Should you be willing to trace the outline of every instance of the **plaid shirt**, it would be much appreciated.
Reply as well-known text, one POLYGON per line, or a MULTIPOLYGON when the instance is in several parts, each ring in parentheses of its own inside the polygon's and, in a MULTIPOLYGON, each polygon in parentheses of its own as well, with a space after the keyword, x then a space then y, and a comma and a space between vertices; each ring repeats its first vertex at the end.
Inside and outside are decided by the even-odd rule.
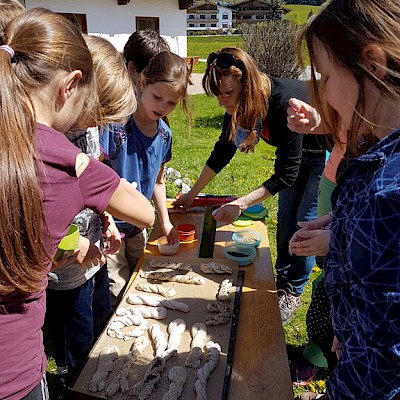
POLYGON ((331 302, 331 313, 335 334, 341 344, 342 355, 334 372, 327 383, 327 398, 336 400, 355 399, 397 399, 400 394, 400 129, 382 140, 364 155, 350 162, 333 195, 334 213, 330 249, 327 260, 325 283, 331 302))

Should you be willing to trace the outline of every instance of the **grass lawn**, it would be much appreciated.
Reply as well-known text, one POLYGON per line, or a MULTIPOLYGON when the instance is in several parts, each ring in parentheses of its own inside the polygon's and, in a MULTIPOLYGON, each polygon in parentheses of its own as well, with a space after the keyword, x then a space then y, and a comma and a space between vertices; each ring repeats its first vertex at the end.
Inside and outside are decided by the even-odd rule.
MULTIPOLYGON (((218 106, 215 98, 210 98, 205 95, 191 96, 192 116, 194 120, 193 127, 189 129, 187 120, 179 107, 169 116, 173 135, 172 159, 167 165, 181 172, 182 177, 188 177, 194 182, 199 175, 219 135, 224 112, 222 108, 218 106)), ((203 191, 209 193, 243 195, 257 187, 271 175, 273 170, 275 148, 261 142, 257 145, 255 153, 247 154, 237 153, 231 162, 203 191)), ((305 314, 309 304, 311 292, 311 283, 308 283, 302 298, 302 305, 291 323, 284 327, 289 359, 301 354, 307 342, 307 337, 305 323, 305 314)), ((277 196, 263 203, 270 213, 267 222, 273 264, 276 258, 276 232, 277 196)), ((47 368, 50 391, 51 393, 56 371, 55 362, 51 358, 47 368)), ((167 196, 174 198, 178 192, 177 188, 167 181, 167 196)), ((293 388, 296 394, 303 389, 293 388)), ((317 387, 318 381, 316 381, 313 387, 317 387)), ((323 380, 318 384, 323 386, 323 380)), ((313 273, 313 280, 317 274, 313 273)))
MULTIPOLYGON (((241 35, 234 35, 218 36, 214 35, 212 36, 188 36, 187 41, 187 56, 199 56, 200 59, 206 59, 211 52, 215 52, 224 47, 234 46, 235 47, 241 47, 242 39, 241 35)), ((200 62, 195 65, 193 72, 198 73, 204 73, 206 68, 206 62, 200 62)))
POLYGON ((315 15, 317 13, 320 7, 321 6, 303 5, 299 5, 289 4, 284 6, 284 7, 292 10, 292 11, 285 15, 285 19, 287 19, 295 22, 302 25, 303 24, 307 21, 309 14, 311 10, 315 15))

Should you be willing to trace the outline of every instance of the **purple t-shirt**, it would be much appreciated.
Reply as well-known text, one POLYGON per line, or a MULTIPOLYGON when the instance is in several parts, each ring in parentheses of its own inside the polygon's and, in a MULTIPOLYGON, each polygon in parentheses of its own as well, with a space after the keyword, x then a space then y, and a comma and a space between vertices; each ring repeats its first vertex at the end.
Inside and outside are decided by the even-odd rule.
MULTIPOLYGON (((46 126, 37 124, 36 150, 43 161, 44 172, 39 179, 42 190, 44 210, 48 227, 52 240, 47 249, 51 256, 55 255, 58 244, 65 235, 72 220, 76 214, 85 208, 91 208, 97 213, 103 213, 120 182, 118 175, 108 167, 92 158, 87 167, 80 177, 76 177, 75 168, 76 157, 81 151, 68 141, 64 135, 46 126)), ((29 295, 25 294, 18 294, 10 296, 0 296, 0 399, 16 400, 25 396, 38 384, 42 377, 46 366, 46 357, 44 351, 41 328, 44 322, 45 308, 45 288, 47 284, 47 279, 44 273, 43 282, 43 290, 29 295)), ((47 271, 51 269, 51 262, 48 262, 47 271)))

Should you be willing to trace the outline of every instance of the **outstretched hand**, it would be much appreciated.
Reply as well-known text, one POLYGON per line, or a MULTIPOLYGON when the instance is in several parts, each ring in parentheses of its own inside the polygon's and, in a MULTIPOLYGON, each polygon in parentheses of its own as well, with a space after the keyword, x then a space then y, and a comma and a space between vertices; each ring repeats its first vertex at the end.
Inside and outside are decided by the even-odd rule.
POLYGON ((315 129, 319 127, 321 123, 321 118, 319 114, 315 108, 308 104, 300 100, 292 97, 289 101, 289 105, 287 111, 287 124, 288 128, 294 132, 302 133, 306 134, 309 133, 313 133, 315 129))
POLYGON ((212 216, 218 221, 226 223, 224 224, 229 224, 233 222, 239 217, 241 213, 241 209, 240 205, 235 203, 236 202, 230 202, 213 211, 212 216))
POLYGON ((182 211, 186 211, 191 205, 192 204, 194 199, 190 193, 191 192, 189 192, 185 194, 176 199, 172 204, 172 205, 174 209, 178 209, 182 211))

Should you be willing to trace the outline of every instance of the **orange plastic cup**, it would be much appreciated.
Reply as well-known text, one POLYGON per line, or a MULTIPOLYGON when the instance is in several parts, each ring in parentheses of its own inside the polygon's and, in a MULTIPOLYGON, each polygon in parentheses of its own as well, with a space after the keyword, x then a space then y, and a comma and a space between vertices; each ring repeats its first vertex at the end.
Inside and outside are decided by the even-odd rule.
POLYGON ((195 239, 196 226, 192 224, 181 224, 176 227, 178 233, 178 237, 181 242, 187 242, 191 241, 195 239))

